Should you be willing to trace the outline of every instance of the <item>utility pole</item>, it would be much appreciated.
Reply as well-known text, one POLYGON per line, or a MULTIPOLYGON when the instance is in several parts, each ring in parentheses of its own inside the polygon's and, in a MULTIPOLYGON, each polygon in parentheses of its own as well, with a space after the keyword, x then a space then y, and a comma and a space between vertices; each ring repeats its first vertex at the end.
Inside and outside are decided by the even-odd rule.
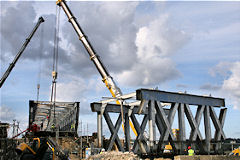
POLYGON ((13 130, 12 137, 15 136, 15 127, 16 123, 15 125, 16 119, 13 119, 13 130))
POLYGON ((15 135, 18 135, 19 125, 19 123, 21 122, 17 121, 17 134, 15 135))
POLYGON ((81 150, 81 154, 80 158, 82 159, 83 158, 82 151, 82 135, 83 137, 82 130, 82 119, 80 122, 80 135, 81 137, 80 142, 81 150))
POLYGON ((89 143, 88 140, 88 122, 87 124, 87 132, 86 130, 87 134, 87 145, 89 143))

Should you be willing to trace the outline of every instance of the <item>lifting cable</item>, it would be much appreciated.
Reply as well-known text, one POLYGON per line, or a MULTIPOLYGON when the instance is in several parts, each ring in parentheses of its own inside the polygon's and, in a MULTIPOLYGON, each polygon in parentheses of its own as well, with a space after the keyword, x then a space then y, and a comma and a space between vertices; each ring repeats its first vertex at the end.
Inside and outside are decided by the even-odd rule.
POLYGON ((45 52, 44 51, 43 47, 44 48, 43 40, 44 32, 44 23, 41 29, 40 38, 39 53, 40 51, 39 55, 38 68, 37 86, 37 103, 39 100, 40 84, 41 80, 41 75, 42 69, 41 71, 42 59, 42 55, 43 53, 41 52, 45 52))
POLYGON ((57 80, 56 82, 57 77, 58 65, 58 51, 59 35, 60 18, 60 6, 56 6, 56 17, 55 22, 56 24, 54 36, 54 42, 53 55, 52 78, 53 78, 52 82, 51 97, 51 101, 53 104, 53 109, 54 113, 53 114, 53 118, 54 122, 53 125, 55 125, 55 120, 56 122, 55 115, 55 107, 56 97, 57 89, 56 91, 56 86, 57 80))

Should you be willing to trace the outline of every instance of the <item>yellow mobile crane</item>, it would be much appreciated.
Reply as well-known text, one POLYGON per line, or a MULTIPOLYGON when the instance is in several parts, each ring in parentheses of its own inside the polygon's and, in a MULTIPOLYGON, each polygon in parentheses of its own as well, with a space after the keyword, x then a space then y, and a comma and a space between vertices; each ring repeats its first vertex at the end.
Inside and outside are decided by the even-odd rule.
POLYGON ((11 72, 18 60, 27 46, 34 34, 42 22, 44 22, 44 20, 41 16, 38 20, 37 24, 35 26, 30 34, 27 38, 25 42, 22 46, 21 48, 15 57, 12 63, 11 62, 8 68, 2 77, 0 81, 0 89, 11 72))
MULTIPOLYGON (((114 98, 118 98, 123 95, 119 87, 117 87, 117 86, 113 79, 110 75, 106 68, 103 64, 99 57, 96 53, 92 46, 88 40, 86 36, 78 23, 66 3, 65 0, 59 0, 55 3, 58 5, 62 7, 69 20, 79 37, 79 40, 82 42, 90 57, 100 74, 102 78, 102 80, 111 93, 114 98)), ((133 125, 130 120, 130 125, 135 135, 137 136, 137 133, 133 125)), ((120 104, 120 103, 117 99, 115 103, 120 104)))

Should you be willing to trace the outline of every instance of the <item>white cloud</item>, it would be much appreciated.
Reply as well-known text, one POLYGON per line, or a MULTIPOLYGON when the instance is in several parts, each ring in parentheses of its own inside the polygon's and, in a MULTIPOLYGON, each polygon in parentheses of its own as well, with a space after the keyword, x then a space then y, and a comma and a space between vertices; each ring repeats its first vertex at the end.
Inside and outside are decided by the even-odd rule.
POLYGON ((9 122, 13 120, 15 118, 15 114, 12 110, 11 108, 4 106, 0 106, 0 120, 4 122, 5 121, 9 122))
MULTIPOLYGON (((135 39, 137 30, 134 21, 134 16, 137 4, 137 2, 70 2, 69 6, 84 32, 88 37, 88 38, 96 52, 101 58, 103 62, 109 70, 111 72, 119 72, 125 69, 129 68, 133 65, 132 61, 136 58, 136 52, 135 39)), ((83 73, 86 77, 97 73, 95 68, 89 60, 89 57, 81 42, 79 40, 77 35, 71 25, 66 21, 65 21, 62 28, 63 34, 64 39, 67 40, 67 45, 72 46, 67 52, 70 53, 70 61, 71 66, 69 66, 70 69, 78 73, 83 73)))
MULTIPOLYGON (((100 79, 97 78, 96 80, 92 79, 88 81, 82 78, 75 75, 76 76, 67 76, 63 78, 67 81, 63 82, 58 82, 57 85, 57 96, 56 101, 61 102, 80 102, 80 114, 89 114, 91 113, 90 108, 90 104, 95 97, 94 96, 94 95, 99 94, 105 89, 103 84, 100 79), (68 80, 71 79, 70 81, 68 80)), ((96 96, 99 98, 100 98, 100 96, 96 96)))
POLYGON ((214 76, 215 76, 218 74, 222 76, 223 76, 224 79, 222 83, 221 90, 221 94, 229 100, 229 104, 230 102, 234 107, 236 109, 240 109, 240 71, 240 61, 235 61, 237 62, 221 62, 214 67, 214 68, 210 70, 210 74, 214 76))
POLYGON ((230 95, 235 109, 240 109, 240 61, 236 61, 238 62, 233 63, 230 69, 229 67, 230 72, 231 70, 231 74, 228 78, 223 81, 222 89, 228 93, 230 95))
POLYGON ((66 83, 61 82, 57 83, 57 101, 69 102, 70 101, 79 101, 81 97, 85 97, 85 93, 87 89, 87 85, 83 79, 75 77, 73 77, 71 78, 73 79, 66 83))
POLYGON ((232 66, 232 63, 224 61, 219 63, 215 66, 216 67, 210 68, 209 73, 209 74, 214 77, 219 74, 220 75, 226 77, 228 74, 229 76, 229 70, 232 66))
POLYGON ((170 58, 170 56, 183 46, 189 40, 189 36, 183 31, 178 30, 173 28, 170 28, 168 24, 168 15, 163 15, 147 24, 147 25, 142 27, 138 30, 136 39, 135 43, 137 47, 137 56, 134 62, 134 66, 129 70, 124 71, 121 75, 118 76, 120 80, 124 83, 128 85, 145 85, 143 86, 150 85, 155 85, 164 82, 168 80, 174 79, 180 76, 180 72, 176 68, 174 62, 170 58))

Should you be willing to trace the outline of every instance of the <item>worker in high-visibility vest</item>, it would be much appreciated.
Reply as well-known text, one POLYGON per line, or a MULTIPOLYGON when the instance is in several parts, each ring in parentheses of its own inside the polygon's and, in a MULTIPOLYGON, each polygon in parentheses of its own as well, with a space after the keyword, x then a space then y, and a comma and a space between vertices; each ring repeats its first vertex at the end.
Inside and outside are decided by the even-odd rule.
POLYGON ((101 154, 106 151, 105 150, 105 149, 101 149, 100 155, 101 154))
POLYGON ((54 130, 55 130, 55 124, 52 124, 51 129, 54 130))
POLYGON ((71 131, 74 131, 75 129, 75 124, 73 124, 75 123, 71 124, 71 131))
POLYGON ((194 156, 194 151, 195 150, 191 149, 191 146, 188 146, 188 155, 190 156, 194 156))

